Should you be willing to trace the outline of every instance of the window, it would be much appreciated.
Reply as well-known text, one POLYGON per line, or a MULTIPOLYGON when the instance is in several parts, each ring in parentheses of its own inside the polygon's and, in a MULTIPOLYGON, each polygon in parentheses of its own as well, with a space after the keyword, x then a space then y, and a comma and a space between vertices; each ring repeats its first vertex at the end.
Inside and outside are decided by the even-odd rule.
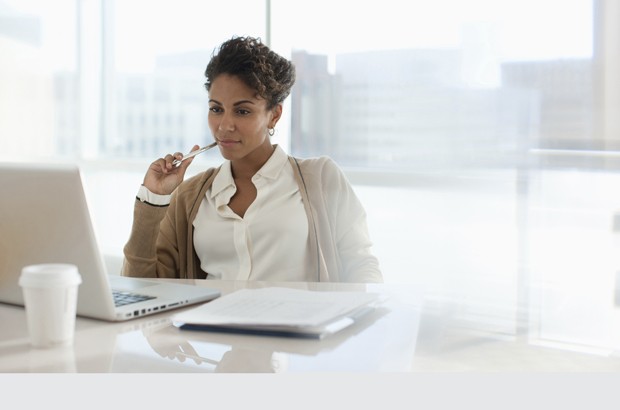
POLYGON ((525 1, 451 0, 407 2, 392 0, 376 3, 363 1, 352 4, 322 0, 305 3, 273 0, 273 44, 282 52, 290 54, 300 73, 292 103, 291 150, 301 155, 329 154, 343 164, 357 167, 422 171, 462 168, 512 167, 522 161, 527 149, 559 147, 569 149, 593 148, 596 144, 592 140, 593 123, 592 2, 587 0, 565 1, 525 1))
POLYGON ((78 149, 79 141, 74 131, 78 120, 75 110, 78 101, 76 48, 77 42, 75 1, 61 0, 56 2, 4 0, 0 2, 0 50, 3 62, 0 66, 0 117, 0 149, 7 160, 25 160, 29 158, 73 154, 78 149))
MULTIPOLYGON (((603 181, 615 181, 617 165, 613 113, 617 96, 611 51, 619 22, 611 2, 596 0, 467 0, 356 2, 249 0, 235 2, 59 0, 55 2, 2 0, 0 4, 0 49, 3 55, 0 134, 16 136, 0 140, 1 150, 14 153, 14 160, 45 159, 79 161, 85 172, 104 251, 119 255, 131 225, 131 200, 149 162, 155 157, 208 141, 203 70, 215 46, 234 35, 258 35, 297 64, 298 79, 274 138, 290 152, 298 156, 329 155, 344 167, 366 205, 372 235, 388 281, 428 281, 439 271, 455 271, 465 268, 480 275, 495 275, 499 264, 507 263, 506 276, 513 279, 525 257, 531 265, 557 250, 549 246, 529 248, 559 224, 570 231, 576 220, 609 240, 606 225, 620 202, 603 181), (562 202, 572 194, 563 188, 565 179, 581 181, 590 201, 562 202), (111 206, 109 198, 129 198, 111 206), (569 168, 581 178, 560 171, 569 168), (451 253, 449 261, 437 256, 451 253)), ((196 161, 205 165, 221 161, 212 151, 196 161)), ((583 250, 596 241, 570 244, 583 250)))

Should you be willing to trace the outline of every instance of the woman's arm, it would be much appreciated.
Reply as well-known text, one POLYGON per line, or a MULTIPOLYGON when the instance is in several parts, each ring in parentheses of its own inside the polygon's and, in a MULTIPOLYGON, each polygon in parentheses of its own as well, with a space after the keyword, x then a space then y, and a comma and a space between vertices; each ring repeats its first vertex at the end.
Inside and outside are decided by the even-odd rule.
POLYGON ((178 255, 175 250, 174 241, 171 237, 170 232, 174 232, 174 227, 170 218, 167 214, 170 206, 155 206, 137 199, 134 208, 134 220, 129 239, 123 250, 125 257, 122 272, 122 276, 145 277, 176 277, 176 270, 178 255))
POLYGON ((335 241, 341 269, 341 280, 348 282, 383 282, 383 277, 380 270, 378 260, 371 251, 372 245, 367 227, 366 212, 348 180, 341 169, 331 160, 326 160, 322 174, 324 194, 335 241))

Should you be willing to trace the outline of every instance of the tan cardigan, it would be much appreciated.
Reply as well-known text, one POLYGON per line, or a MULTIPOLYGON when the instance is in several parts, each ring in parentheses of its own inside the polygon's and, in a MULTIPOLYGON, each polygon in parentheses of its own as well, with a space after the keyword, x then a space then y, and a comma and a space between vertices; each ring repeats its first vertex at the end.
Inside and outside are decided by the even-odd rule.
MULTIPOLYGON (((376 257, 371 253, 365 211, 343 173, 333 161, 327 157, 304 159, 296 159, 289 156, 289 162, 293 168, 308 218, 309 230, 309 243, 313 264, 307 268, 317 272, 317 281, 350 282, 383 282, 376 257)), ((136 200, 134 211, 134 221, 129 239, 124 248, 125 259, 122 272, 123 276, 205 279, 208 275, 200 269, 200 262, 193 246, 193 221, 208 189, 220 168, 211 168, 186 180, 173 193, 169 206, 156 206, 136 200)))

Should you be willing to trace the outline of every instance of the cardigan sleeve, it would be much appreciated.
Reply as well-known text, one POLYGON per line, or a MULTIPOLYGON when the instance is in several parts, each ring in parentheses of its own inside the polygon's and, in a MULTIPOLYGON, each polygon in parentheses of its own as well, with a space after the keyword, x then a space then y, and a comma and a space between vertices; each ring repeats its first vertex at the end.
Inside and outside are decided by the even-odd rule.
POLYGON ((379 266, 379 261, 372 252, 372 243, 369 236, 366 211, 343 172, 332 159, 325 158, 321 173, 322 189, 331 232, 336 245, 336 254, 340 267, 339 280, 346 282, 384 282, 379 266))
POLYGON ((137 200, 134 206, 134 219, 129 239, 124 248, 124 259, 122 275, 139 277, 182 278, 201 278, 205 276, 200 269, 196 254, 193 250, 192 235, 192 222, 201 200, 217 172, 215 168, 211 168, 186 180, 176 189, 170 197, 170 204, 166 206, 156 206, 137 200))
POLYGON ((160 227, 166 218, 170 206, 154 206, 136 199, 134 206, 134 220, 128 241, 124 247, 124 260, 122 272, 122 276, 145 277, 175 277, 172 268, 174 258, 168 251, 163 259, 159 250, 161 241, 170 242, 167 238, 163 237, 160 227))

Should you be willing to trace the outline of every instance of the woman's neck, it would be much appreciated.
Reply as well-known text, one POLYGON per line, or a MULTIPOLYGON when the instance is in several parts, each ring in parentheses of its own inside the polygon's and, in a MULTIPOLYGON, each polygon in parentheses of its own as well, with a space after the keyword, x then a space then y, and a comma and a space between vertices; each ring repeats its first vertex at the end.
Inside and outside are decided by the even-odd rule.
POLYGON ((256 150, 249 155, 241 159, 231 161, 231 170, 234 179, 251 179, 263 166, 269 159, 272 155, 276 147, 276 145, 269 144, 256 150))

